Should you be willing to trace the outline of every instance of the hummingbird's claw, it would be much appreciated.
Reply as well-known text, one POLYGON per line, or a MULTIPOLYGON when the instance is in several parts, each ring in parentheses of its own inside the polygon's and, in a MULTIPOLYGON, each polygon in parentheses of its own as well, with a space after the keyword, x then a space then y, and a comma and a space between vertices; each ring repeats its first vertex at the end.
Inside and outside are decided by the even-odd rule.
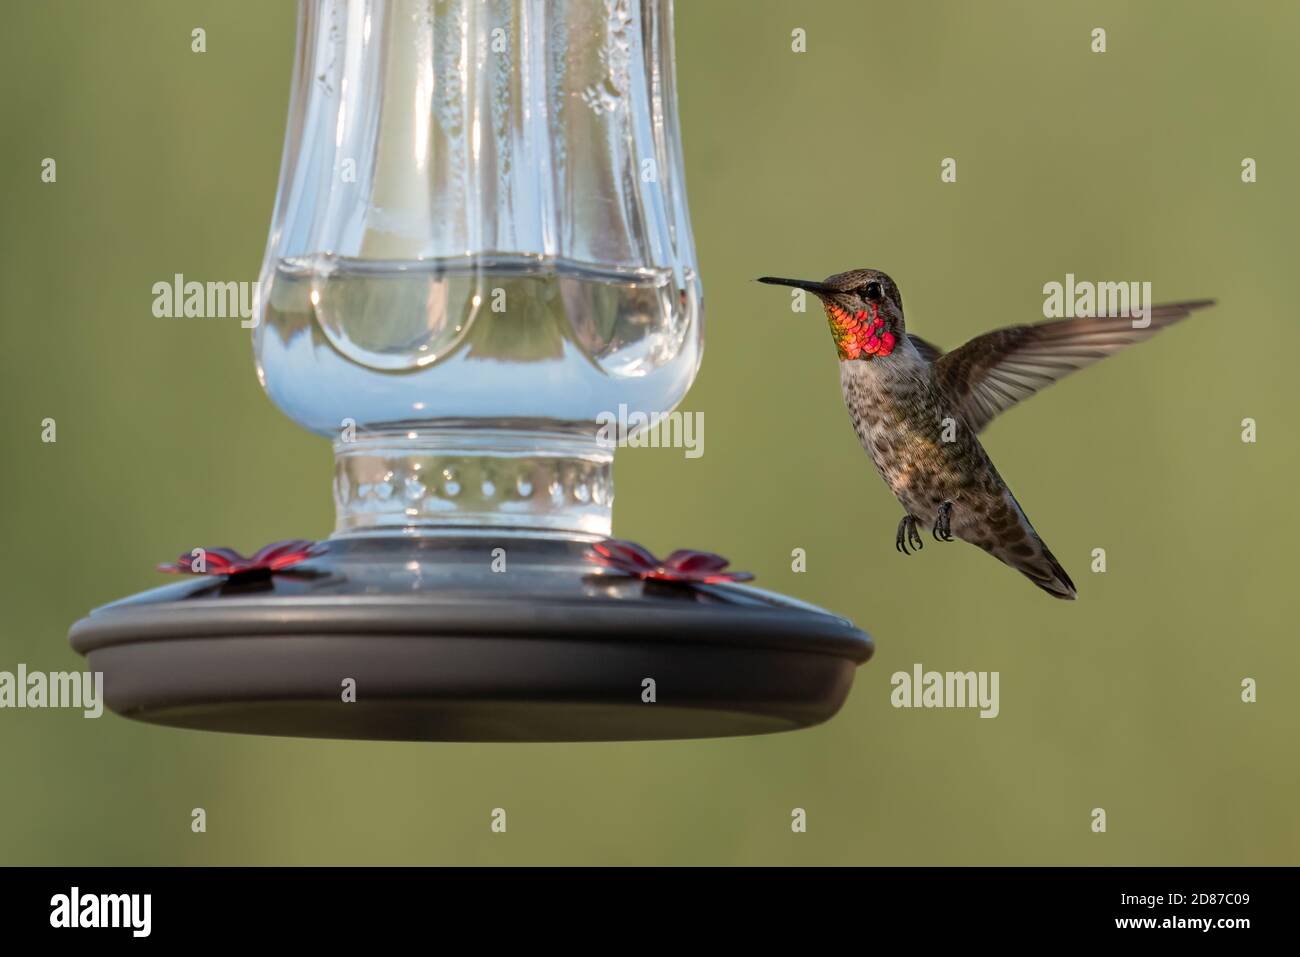
POLYGON ((954 541, 950 527, 950 518, 953 505, 951 501, 945 501, 938 509, 934 526, 932 532, 933 536, 937 541, 950 542, 954 541))
POLYGON ((923 546, 923 541, 917 530, 917 520, 915 516, 908 514, 903 517, 899 524, 896 539, 896 550, 905 555, 910 554, 909 543, 914 550, 920 550, 923 546))

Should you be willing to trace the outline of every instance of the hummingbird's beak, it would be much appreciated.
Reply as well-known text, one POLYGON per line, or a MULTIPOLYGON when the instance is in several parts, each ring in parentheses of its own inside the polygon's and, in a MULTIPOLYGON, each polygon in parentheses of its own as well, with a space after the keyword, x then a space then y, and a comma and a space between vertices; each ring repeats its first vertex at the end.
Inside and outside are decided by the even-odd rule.
POLYGON ((801 289, 811 292, 820 297, 832 295, 838 291, 821 282, 773 277, 759 277, 757 281, 768 284, 782 285, 801 289))

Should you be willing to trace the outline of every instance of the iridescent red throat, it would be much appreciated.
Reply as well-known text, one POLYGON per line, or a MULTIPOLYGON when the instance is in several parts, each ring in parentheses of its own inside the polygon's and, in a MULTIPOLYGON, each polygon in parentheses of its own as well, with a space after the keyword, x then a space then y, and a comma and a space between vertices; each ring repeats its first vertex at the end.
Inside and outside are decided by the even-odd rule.
POLYGON ((894 349, 897 340, 893 333, 884 330, 885 321, 879 317, 878 304, 869 304, 869 311, 863 309, 854 313, 828 302, 825 307, 830 326, 840 359, 855 359, 888 356, 894 349))

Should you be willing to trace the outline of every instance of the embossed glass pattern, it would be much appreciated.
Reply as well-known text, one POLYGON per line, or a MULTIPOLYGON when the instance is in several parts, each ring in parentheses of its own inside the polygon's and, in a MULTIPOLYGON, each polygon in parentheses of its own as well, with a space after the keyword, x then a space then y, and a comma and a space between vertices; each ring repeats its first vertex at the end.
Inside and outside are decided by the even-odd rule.
POLYGON ((275 403, 299 425, 335 439, 338 533, 471 527, 609 534, 611 451, 596 442, 598 416, 624 405, 645 413, 667 412, 681 400, 698 369, 702 344, 701 298, 684 190, 674 90, 671 1, 642 0, 302 0, 294 81, 278 199, 263 269, 255 342, 259 379, 275 403))

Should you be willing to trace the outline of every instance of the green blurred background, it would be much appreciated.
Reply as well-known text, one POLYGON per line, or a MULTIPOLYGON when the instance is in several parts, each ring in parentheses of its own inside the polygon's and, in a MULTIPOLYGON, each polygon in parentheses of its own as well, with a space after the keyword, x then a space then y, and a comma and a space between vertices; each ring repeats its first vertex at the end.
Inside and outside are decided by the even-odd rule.
MULTIPOLYGON (((1205 864, 1300 863, 1295 557, 1296 235, 1300 8, 1292 4, 684 1, 677 10, 679 80, 687 171, 708 313, 706 363, 683 408, 706 412, 706 455, 633 449, 618 454, 616 532, 660 551, 690 545, 721 550, 766 586, 846 613, 878 639, 841 715, 815 730, 751 739, 584 745, 391 744, 258 738, 179 731, 61 711, 0 711, 0 863, 517 864, 1205 864), (1220 307, 1049 391, 991 426, 985 442, 1034 522, 1080 586, 1079 602, 1060 603, 970 547, 933 547, 905 560, 892 547, 900 511, 858 446, 841 403, 834 354, 821 314, 792 315, 785 292, 752 283, 762 273, 815 277, 864 264, 887 269, 903 288, 910 328, 949 348, 987 328, 1041 318, 1043 283, 1064 278, 1153 281, 1157 300, 1217 295, 1220 307), (891 709, 889 675, 912 667, 1001 671, 1001 714, 891 709), (1089 573, 1092 548, 1107 548, 1109 572, 1089 573), (939 162, 958 158, 958 183, 940 183, 939 162), (489 811, 508 810, 508 834, 490 833, 489 811), (808 809, 809 833, 790 833, 794 806, 808 809), (1108 29, 1108 53, 1089 52, 1094 26, 1108 29), (208 833, 190 833, 192 807, 207 809, 208 833), (1090 832, 1091 808, 1107 809, 1108 833, 1090 832), (1241 703, 1240 681, 1258 680, 1259 702, 1241 703), (807 29, 808 53, 790 52, 792 28, 807 29), (1259 182, 1240 182, 1245 156, 1258 160, 1259 182), (808 572, 791 573, 791 549, 807 549, 808 572), (1240 441, 1245 416, 1258 420, 1258 443, 1240 441)), ((296 15, 290 2, 49 2, 5 4, 0 165, 0 396, 9 426, 0 476, 0 670, 81 668, 64 634, 91 607, 162 582, 151 566, 197 540, 249 549, 278 538, 327 535, 332 523, 329 445, 295 428, 261 393, 247 334, 236 322, 154 319, 151 284, 179 272, 197 279, 256 279, 277 183, 296 15), (57 185, 39 181, 43 157, 58 159, 57 185), (40 442, 42 418, 57 419, 58 444, 40 442), (207 29, 207 53, 189 52, 193 27, 207 29)))

